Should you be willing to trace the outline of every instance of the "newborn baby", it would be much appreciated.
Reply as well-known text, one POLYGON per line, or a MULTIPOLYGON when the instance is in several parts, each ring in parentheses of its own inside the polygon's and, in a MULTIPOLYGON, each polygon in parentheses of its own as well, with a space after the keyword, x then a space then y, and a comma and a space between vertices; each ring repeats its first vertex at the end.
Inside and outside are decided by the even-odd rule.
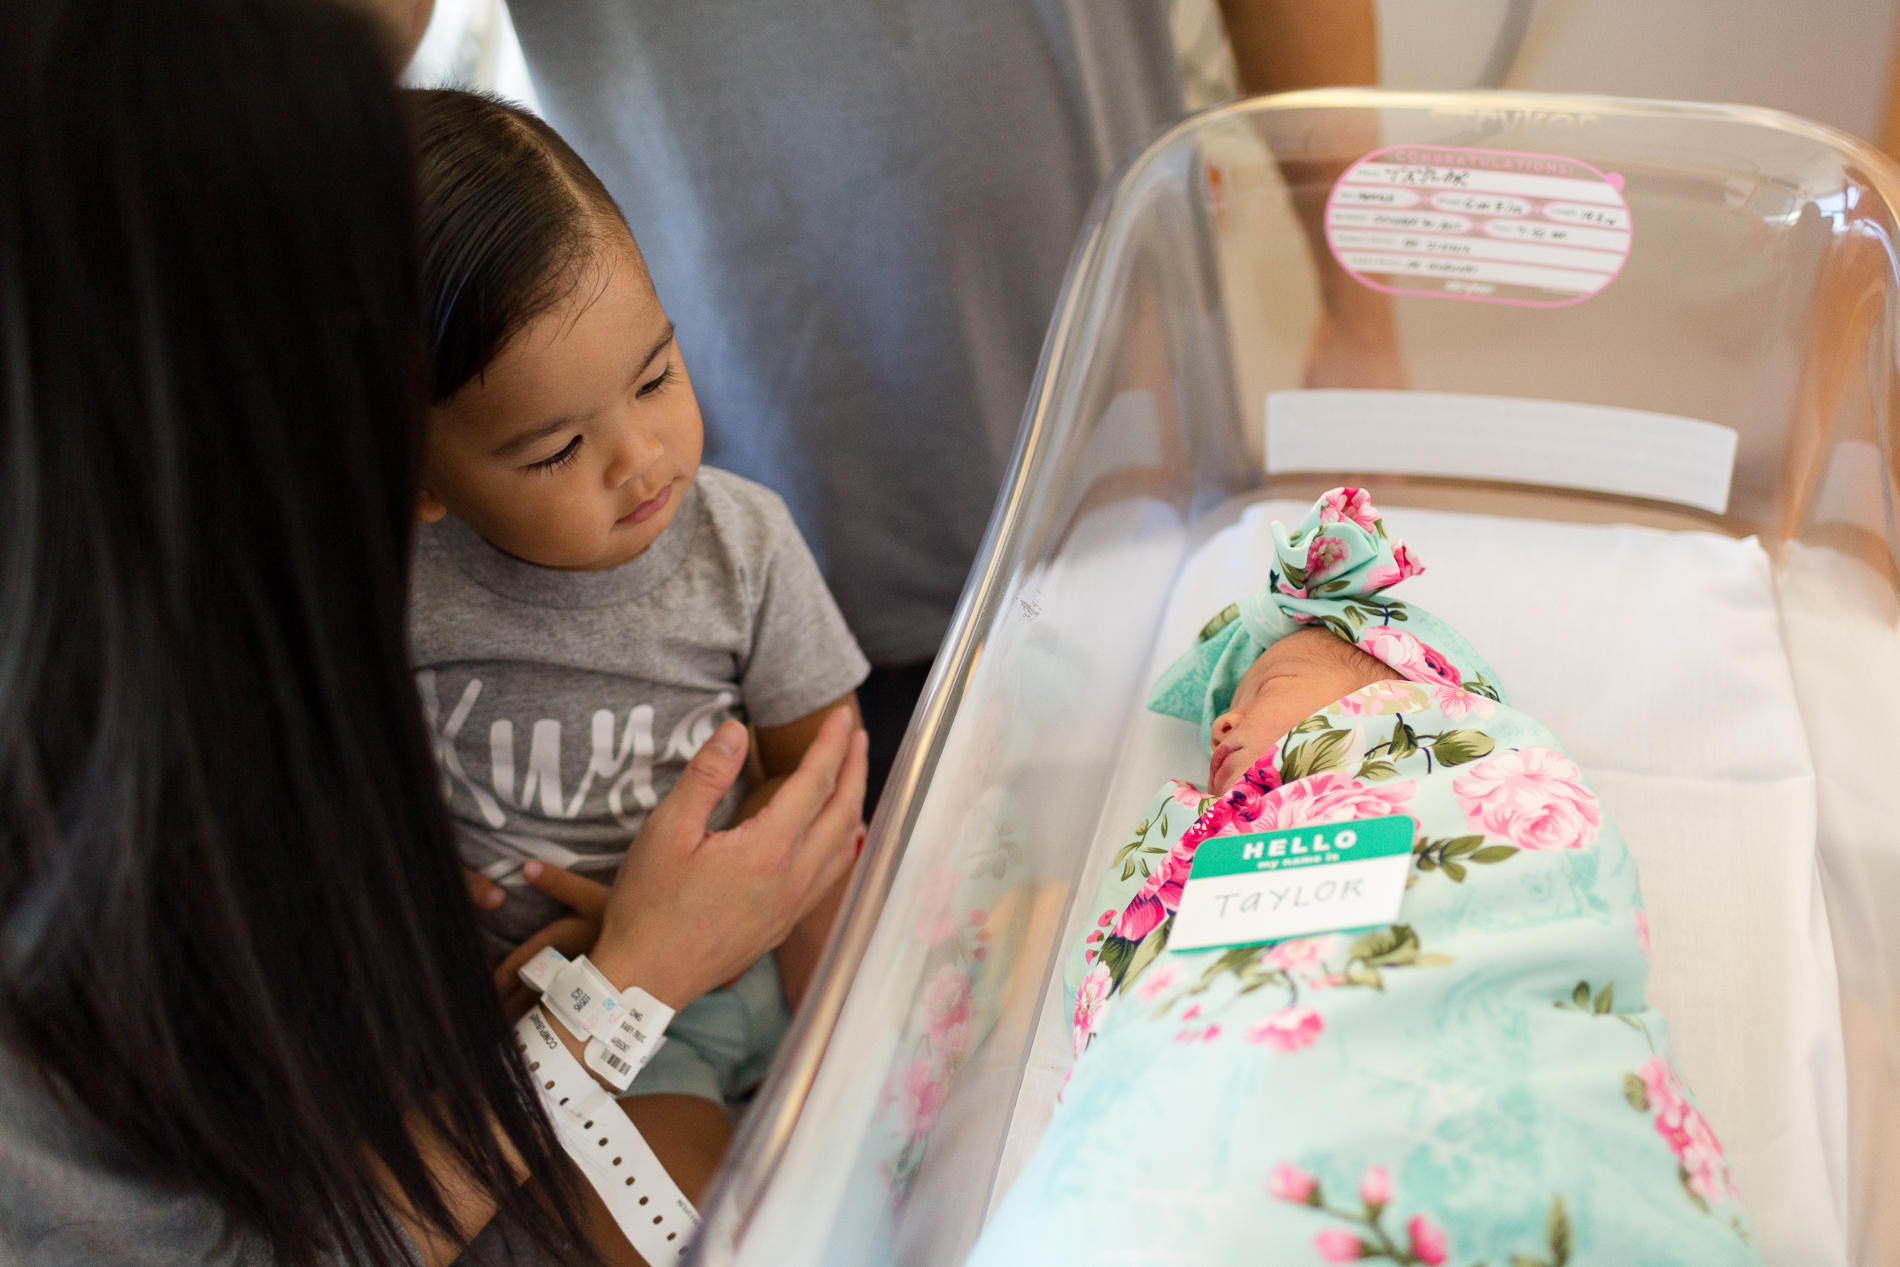
MULTIPOLYGON (((1211 752, 1206 789, 1170 779, 1109 865, 1066 971, 1078 1060, 1044 1137, 977 1244, 971 1264, 1401 1263, 1541 1267, 1760 1263, 1720 1145, 1677 1073, 1665 1020, 1645 1002, 1648 933, 1632 858, 1580 772, 1546 728, 1512 708, 1488 665, 1454 629, 1384 591, 1421 569, 1358 489, 1327 493, 1295 532, 1274 524, 1277 564, 1261 588, 1218 615, 1158 683, 1149 707, 1199 724, 1211 752), (1193 870, 1203 844, 1212 863, 1302 851, 1299 841, 1366 839, 1387 840, 1390 904, 1376 922, 1233 946, 1182 920, 1207 908, 1182 901, 1189 880, 1224 886, 1250 863, 1193 870)), ((1271 884, 1320 883, 1317 869, 1276 871, 1271 884)))
POLYGON ((1384 663, 1322 628, 1305 628, 1284 637, 1261 654, 1241 678, 1225 711, 1211 723, 1212 749, 1207 790, 1216 796, 1224 794, 1300 721, 1326 705, 1380 681, 1404 680, 1384 663))

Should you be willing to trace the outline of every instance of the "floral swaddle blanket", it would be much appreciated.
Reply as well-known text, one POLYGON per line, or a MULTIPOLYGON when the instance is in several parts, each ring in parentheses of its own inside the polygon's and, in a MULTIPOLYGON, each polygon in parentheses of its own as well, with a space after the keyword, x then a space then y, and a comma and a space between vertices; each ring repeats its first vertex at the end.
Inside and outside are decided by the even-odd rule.
POLYGON ((1158 684, 1151 707, 1209 725, 1259 651, 1294 628, 1322 622, 1405 676, 1356 691, 1304 719, 1222 798, 1172 779, 1162 787, 1099 883, 1092 930, 1071 950, 1066 972, 1078 1058, 1044 1137, 978 1242, 970 1264, 1388 1263, 1555 1267, 1577 1264, 1759 1264, 1747 1217, 1716 1138, 1677 1073, 1663 1016, 1645 1004, 1648 932, 1632 856, 1580 772, 1548 729, 1512 707, 1485 663, 1455 630, 1382 592, 1419 568, 1357 489, 1329 492, 1296 533, 1274 525, 1280 565, 1262 589, 1215 618, 1158 684), (1170 951, 1167 940, 1196 849, 1203 839, 1398 815, 1414 820, 1411 874, 1394 924, 1226 949, 1170 951))

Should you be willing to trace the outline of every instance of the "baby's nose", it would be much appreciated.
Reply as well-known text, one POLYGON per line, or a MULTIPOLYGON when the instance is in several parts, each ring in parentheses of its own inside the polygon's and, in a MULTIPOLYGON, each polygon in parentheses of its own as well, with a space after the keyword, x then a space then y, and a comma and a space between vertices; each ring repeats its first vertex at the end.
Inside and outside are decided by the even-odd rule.
POLYGON ((1222 714, 1213 722, 1212 731, 1213 738, 1218 741, 1224 739, 1234 728, 1237 723, 1231 712, 1222 714))

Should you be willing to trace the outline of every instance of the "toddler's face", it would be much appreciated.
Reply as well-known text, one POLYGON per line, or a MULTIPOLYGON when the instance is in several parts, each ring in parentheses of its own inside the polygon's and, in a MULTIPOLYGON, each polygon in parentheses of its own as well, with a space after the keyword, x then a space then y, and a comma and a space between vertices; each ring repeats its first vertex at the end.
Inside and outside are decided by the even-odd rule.
POLYGON ((1385 665, 1322 628, 1303 629, 1280 639, 1256 660, 1239 682, 1228 710, 1213 721, 1208 793, 1223 795, 1289 730, 1317 710, 1374 682, 1400 678, 1385 665))
POLYGON ((451 511, 498 548, 529 563, 563 570, 602 570, 640 555, 667 528, 698 469, 704 440, 700 414, 668 320, 630 238, 624 236, 599 250, 569 297, 518 332, 486 370, 430 412, 428 457, 417 516, 430 522, 451 511))

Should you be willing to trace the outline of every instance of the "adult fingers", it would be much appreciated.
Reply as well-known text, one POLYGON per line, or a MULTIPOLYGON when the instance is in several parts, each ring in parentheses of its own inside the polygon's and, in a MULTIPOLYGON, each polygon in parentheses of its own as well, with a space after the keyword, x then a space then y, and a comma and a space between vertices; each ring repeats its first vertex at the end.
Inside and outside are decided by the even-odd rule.
POLYGON ((674 787, 647 820, 665 825, 669 834, 683 830, 695 841, 702 834, 721 800, 744 770, 748 736, 745 727, 735 720, 728 720, 715 731, 691 758, 674 787))
POLYGON ((809 890, 809 904, 814 904, 828 892, 855 862, 861 844, 863 803, 868 764, 868 734, 861 730, 852 735, 847 755, 834 791, 813 822, 801 845, 801 851, 812 855, 808 861, 815 871, 809 890))
POLYGON ((828 716, 797 766, 756 817, 763 827, 795 837, 807 830, 837 792, 841 772, 855 746, 852 715, 848 706, 840 706, 828 716))
POLYGON ((539 860, 529 860, 522 865, 522 876, 528 884, 571 908, 576 914, 595 920, 601 917, 611 891, 610 886, 574 874, 567 870, 539 860))
POLYGON ((501 906, 505 900, 505 894, 501 887, 476 870, 464 868, 462 874, 471 900, 479 909, 494 910, 501 906))

